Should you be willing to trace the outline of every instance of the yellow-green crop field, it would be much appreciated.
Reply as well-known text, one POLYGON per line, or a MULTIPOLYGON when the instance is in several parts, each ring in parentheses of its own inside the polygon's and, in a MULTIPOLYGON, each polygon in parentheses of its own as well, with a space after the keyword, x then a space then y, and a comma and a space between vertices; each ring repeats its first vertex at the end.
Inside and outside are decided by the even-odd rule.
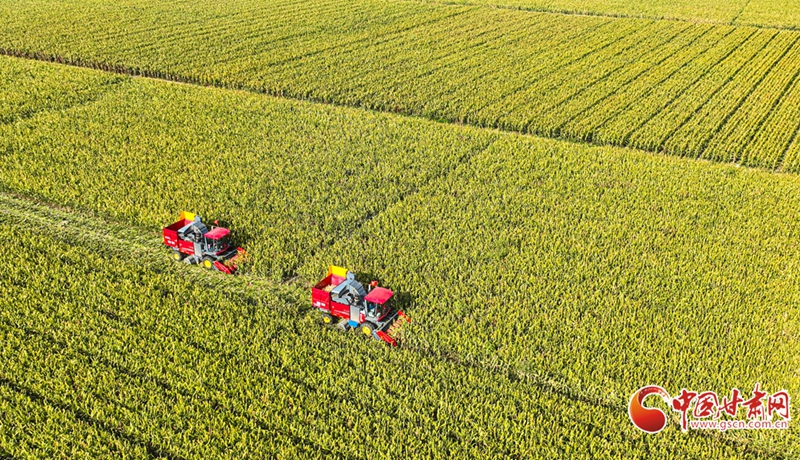
MULTIPOLYGON (((800 32, 767 20, 752 26, 708 16, 713 21, 661 20, 628 16, 576 15, 408 0, 361 0, 345 5, 329 0, 306 2, 241 0, 236 2, 67 0, 7 1, 0 5, 0 50, 6 54, 56 61, 127 73, 385 111, 551 137, 620 146, 790 172, 800 172, 800 32)), ((751 7, 766 11, 784 8, 754 3, 751 7)))
POLYGON ((627 412, 632 393, 647 384, 728 394, 732 388, 800 393, 800 152, 800 23, 780 2, 596 1, 483 0, 447 2, 408 0, 311 1, 0 0, 0 268, 0 459, 55 458, 281 458, 408 459, 517 458, 799 458, 795 405, 788 430, 680 431, 676 413, 661 405, 671 423, 653 436, 635 428, 627 412), (401 329, 400 348, 321 326, 308 291, 333 263, 394 289, 396 302, 413 320, 401 329), (159 234, 183 209, 225 222, 249 258, 234 277, 172 262, 159 234))

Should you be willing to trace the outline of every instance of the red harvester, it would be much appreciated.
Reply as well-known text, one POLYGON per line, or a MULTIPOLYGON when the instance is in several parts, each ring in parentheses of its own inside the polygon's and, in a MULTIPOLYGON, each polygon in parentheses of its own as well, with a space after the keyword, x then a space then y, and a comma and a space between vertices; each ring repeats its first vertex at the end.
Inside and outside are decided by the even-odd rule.
POLYGON ((163 229, 163 236, 164 244, 173 249, 173 258, 177 261, 182 261, 188 264, 197 264, 202 263, 205 268, 214 269, 229 274, 235 273, 236 267, 233 262, 245 251, 239 247, 233 247, 229 240, 229 230, 222 227, 214 226, 209 230, 202 222, 201 218, 193 213, 182 212, 179 220, 163 229))
POLYGON ((344 330, 357 327, 364 334, 385 342, 393 346, 398 345, 391 335, 392 326, 398 318, 409 319, 402 311, 392 308, 388 303, 393 296, 393 291, 378 286, 376 281, 371 282, 367 289, 355 279, 355 275, 342 267, 330 266, 325 278, 312 287, 312 305, 321 311, 324 324, 332 324, 334 317, 340 318, 337 326, 344 330))

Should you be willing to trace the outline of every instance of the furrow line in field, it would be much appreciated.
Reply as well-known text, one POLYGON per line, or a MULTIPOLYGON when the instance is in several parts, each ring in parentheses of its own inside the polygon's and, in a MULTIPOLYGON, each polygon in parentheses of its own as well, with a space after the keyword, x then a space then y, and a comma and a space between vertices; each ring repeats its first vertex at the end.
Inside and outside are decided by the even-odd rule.
POLYGON ((735 25, 740 17, 745 12, 752 1, 753 0, 747 0, 742 7, 730 22, 730 24, 735 25))
MULTIPOLYGON (((621 63, 600 77, 549 108, 545 109, 544 117, 556 117, 562 119, 554 121, 558 124, 549 126, 547 130, 550 137, 561 138, 561 129, 573 118, 597 105, 607 98, 616 93, 616 88, 623 88, 643 75, 651 71, 680 52, 684 51, 684 47, 689 47, 712 29, 707 29, 691 39, 688 43, 683 43, 678 46, 673 43, 687 31, 690 27, 679 31, 668 39, 650 47, 651 51, 635 60, 635 62, 627 61, 621 63), (572 103, 582 104, 587 94, 591 94, 594 89, 606 93, 595 99, 588 108, 582 110, 573 116, 569 116, 570 112, 566 112, 567 118, 564 113, 565 107, 572 103), (629 68, 634 72, 623 81, 618 80, 621 73, 623 77, 629 68), (646 65, 637 70, 636 65, 642 62, 646 65), (609 83, 613 87, 603 89, 604 83, 609 83), (652 57, 655 62, 648 62, 652 57)), ((541 114, 536 114, 523 129, 528 130, 532 124, 537 122, 537 118, 541 118, 541 114)), ((540 119, 538 123, 543 124, 540 119)))
MULTIPOLYGON (((308 26, 299 26, 293 23, 280 26, 278 34, 271 30, 269 35, 265 34, 263 29, 255 26, 246 32, 237 31, 232 37, 234 41, 221 50, 212 48, 212 50, 216 51, 221 55, 210 61, 209 66, 214 66, 238 60, 242 58, 239 52, 247 49, 251 49, 255 46, 275 48, 281 44, 309 34, 309 30, 308 26), (263 41, 254 44, 252 40, 259 40, 263 41)), ((332 11, 339 6, 335 4, 330 6, 332 11)), ((336 12, 340 15, 349 11, 341 12, 337 8, 336 12)), ((329 10, 323 10, 324 13, 329 13, 329 10)), ((319 14, 319 12, 314 12, 314 14, 319 14)), ((251 18, 247 18, 249 23, 251 18)))
MULTIPOLYGON (((723 84, 718 85, 704 97, 702 103, 699 104, 693 112, 683 116, 683 119, 664 135, 659 144, 658 151, 660 152, 665 151, 665 146, 668 141, 687 124, 694 114, 695 114, 710 100, 714 97, 725 87, 725 83, 736 77, 747 65, 748 60, 742 60, 733 72, 727 78, 723 84)), ((648 124, 651 120, 655 119, 663 112, 668 109, 678 100, 694 88, 705 77, 713 72, 717 66, 723 63, 740 50, 756 35, 757 31, 753 32, 742 45, 733 49, 702 75, 699 76, 692 84, 688 86, 648 120, 630 131, 625 137, 626 145, 631 136, 637 131, 648 124)), ((774 34, 752 54, 751 57, 766 49, 775 37, 774 34)))
POLYGON ((569 27, 550 27, 533 31, 544 35, 524 50, 512 50, 511 54, 502 57, 511 69, 505 71, 524 83, 505 83, 493 76, 500 69, 495 65, 488 65, 484 59, 475 59, 466 67, 452 66, 454 78, 444 78, 447 89, 440 92, 439 85, 428 85, 437 89, 427 99, 421 109, 411 109, 408 115, 421 114, 437 119, 448 119, 452 122, 471 124, 482 127, 494 127, 481 112, 488 107, 525 86, 533 83, 551 73, 604 48, 608 43, 591 41, 590 36, 611 23, 599 21, 588 27, 581 25, 569 27), (486 94, 487 87, 482 85, 495 85, 497 94, 472 101, 476 94, 486 94), (569 55, 565 60, 562 51, 574 51, 575 49, 582 50, 584 54, 569 55), (549 41, 557 41, 560 45, 548 46, 549 41), (474 69, 479 69, 476 76, 469 72, 474 69))
POLYGON ((377 37, 383 40, 394 36, 398 36, 408 31, 422 27, 426 25, 449 19, 465 14, 469 11, 467 9, 432 19, 427 20, 417 23, 404 26, 381 35, 367 34, 367 36, 357 38, 347 41, 334 44, 315 50, 295 56, 290 57, 274 62, 269 63, 270 66, 278 66, 303 59, 312 57, 328 51, 366 42, 375 41, 377 37))
MULTIPOLYGON (((249 30, 243 33, 241 29, 233 28, 229 35, 234 41, 226 46, 216 45, 205 52, 213 51, 221 53, 225 56, 243 57, 235 52, 258 45, 264 46, 281 43, 292 38, 315 34, 326 28, 325 24, 311 21, 304 20, 303 12, 295 12, 288 18, 275 15, 274 11, 259 10, 259 14, 253 17, 245 16, 231 24, 223 24, 215 23, 210 27, 182 35, 186 31, 175 31, 168 36, 171 40, 159 40, 155 42, 145 37, 146 46, 134 48, 132 57, 148 55, 141 50, 149 50, 157 47, 162 49, 165 45, 174 43, 180 47, 185 46, 186 38, 197 38, 210 35, 219 30, 229 31, 230 26, 242 23, 249 25, 249 30), (277 25, 266 31, 257 24, 253 25, 254 21, 269 18, 273 16, 279 17, 288 22, 277 25), (255 37, 268 38, 267 42, 256 44, 246 39, 255 37)), ((326 17, 331 21, 353 17, 358 10, 355 3, 342 10, 338 5, 330 5, 330 9, 324 9, 320 12, 312 12, 312 14, 326 13, 326 17)), ((413 13, 400 11, 393 14, 391 19, 398 19, 413 16, 413 13)), ((197 53, 201 52, 192 48, 186 51, 197 53)), ((191 59, 185 59, 186 63, 191 63, 191 59)), ((204 25, 209 22, 203 21, 204 25)), ((214 38, 219 39, 219 35, 214 38)))
MULTIPOLYGON (((799 66, 789 81, 785 85, 781 91, 779 96, 775 99, 757 123, 752 127, 751 131, 746 137, 739 147, 734 157, 738 162, 742 162, 744 154, 748 147, 757 149, 760 145, 752 145, 754 140, 766 122, 786 98, 793 87, 799 81, 800 73, 800 68, 799 66)), ((778 162, 771 166, 773 169, 784 168, 779 158, 778 162)))
MULTIPOLYGON (((676 57, 681 52, 685 52, 684 47, 690 47, 711 32, 712 28, 710 27, 699 35, 695 37, 689 42, 665 55, 656 62, 650 64, 636 73, 630 76, 624 82, 614 83, 619 88, 625 89, 643 75, 653 71, 669 60, 676 57)), ((596 99, 587 106, 584 106, 583 110, 572 114, 566 119, 554 128, 554 135, 557 137, 572 137, 581 138, 578 136, 565 136, 562 132, 565 126, 579 118, 581 118, 588 112, 607 101, 610 97, 614 96, 618 91, 612 89, 607 91, 605 95, 596 99)), ((673 69, 655 85, 659 84, 686 66, 690 59, 687 59, 680 67, 673 69)), ((607 118, 612 118, 617 112, 607 115, 607 118)), ((591 88, 587 87, 581 91, 581 94, 591 88)), ((599 82, 595 82, 592 86, 594 86, 599 82)), ((568 101, 564 101, 562 104, 568 103, 568 101)), ((609 74, 606 79, 610 78, 609 74)))
MULTIPOLYGON (((422 37, 410 37, 402 34, 397 42, 390 40, 348 50, 319 62, 298 65, 294 74, 289 78, 297 87, 306 88, 305 93, 314 94, 316 98, 328 102, 335 100, 341 100, 340 87, 352 81, 372 77, 369 81, 370 85, 382 90, 388 82, 376 79, 380 72, 392 68, 397 64, 409 61, 409 56, 397 49, 412 50, 424 49, 428 51, 421 60, 415 63, 415 67, 423 69, 431 62, 442 61, 457 57, 459 52, 463 52, 463 45, 480 38, 480 43, 486 43, 503 35, 504 29, 496 24, 476 26, 471 23, 455 28, 445 23, 441 26, 443 32, 450 28, 450 33, 459 36, 457 40, 433 51, 429 48, 440 43, 438 25, 422 37), (330 75, 332 81, 319 78, 319 75, 328 73, 331 69, 341 73, 341 77, 330 75)), ((395 73, 387 72, 383 79, 391 83, 395 73)), ((368 98, 359 104, 368 106, 368 98)))
POLYGON ((789 52, 792 48, 800 39, 800 34, 797 34, 791 44, 785 48, 783 52, 775 59, 768 64, 765 71, 761 74, 757 80, 745 94, 741 96, 733 108, 726 113, 725 117, 720 120, 717 125, 712 131, 699 146, 698 151, 699 157, 702 157, 713 137, 720 132, 723 128, 745 102, 750 95, 754 92, 770 73, 770 70, 774 68, 789 52))
MULTIPOLYGON (((715 41, 710 40, 698 48, 696 55, 686 55, 684 62, 649 83, 645 81, 635 82, 633 88, 627 87, 622 91, 610 95, 591 108, 605 105, 588 117, 583 114, 578 115, 561 127, 562 134, 567 125, 573 125, 573 130, 569 130, 565 137, 588 141, 592 140, 597 130, 630 109, 632 105, 639 103, 652 95, 656 88, 660 88, 673 77, 687 70, 696 63, 696 58, 700 57, 725 41, 736 29, 732 28, 715 41), (633 91, 631 95, 626 94, 633 91)), ((639 124, 645 123, 649 118, 645 117, 639 124)), ((684 86, 684 90, 690 85, 684 86)))
MULTIPOLYGON (((712 45, 696 60, 689 61, 685 72, 678 72, 658 86, 647 89, 643 95, 633 100, 622 100, 619 112, 612 118, 606 118, 603 123, 592 127, 590 140, 602 144, 620 145, 658 153, 660 144, 661 132, 668 129, 680 119, 686 116, 684 112, 693 112, 696 108, 693 100, 683 102, 690 107, 674 108, 704 79, 719 72, 719 66, 726 63, 733 54, 743 52, 743 44, 756 35, 757 29, 750 29, 749 33, 741 34, 734 28, 731 33, 724 36, 716 43, 712 45), (644 131, 651 123, 657 125, 655 129, 644 131)), ((728 74, 724 74, 721 78, 725 78, 728 74)))
MULTIPOLYGON (((575 56, 565 60, 558 58, 560 52, 552 54, 557 64, 551 67, 549 66, 536 73, 534 77, 523 81, 495 99, 489 100, 479 109, 471 111, 475 116, 484 119, 484 126, 491 127, 503 130, 512 130, 521 132, 502 122, 504 118, 512 114, 519 104, 513 101, 525 101, 525 93, 533 91, 536 86, 545 85, 550 88, 558 86, 557 80, 550 80, 549 77, 563 80, 584 70, 592 65, 616 55, 633 45, 634 38, 645 31, 653 22, 643 27, 631 26, 618 36, 616 34, 608 39, 600 46, 584 52, 578 51, 575 56), (629 43, 621 50, 614 50, 621 43, 629 43), (602 54, 610 50, 610 55, 602 54)), ((588 36, 587 40, 592 42, 595 36, 588 36)), ((575 43, 570 43, 565 46, 574 47, 575 43)), ((612 28, 616 24, 609 23, 612 28)))
MULTIPOLYGON (((198 37, 206 35, 212 31, 233 24, 246 21, 249 11, 241 11, 236 13, 224 12, 210 16, 206 16, 198 18, 180 19, 171 24, 171 30, 157 41, 151 40, 146 40, 147 46, 140 46, 138 50, 160 47, 181 38, 192 37, 198 37), (210 27, 193 28, 190 26, 208 24, 209 22, 214 24, 210 27), (240 20, 236 20, 237 16, 246 16, 240 20), (184 33, 188 30, 188 34, 184 33)), ((106 30, 106 35, 96 37, 102 41, 122 43, 126 45, 137 45, 137 36, 148 33, 163 31, 165 26, 161 25, 145 25, 131 29, 124 28, 125 22, 114 25, 123 29, 121 30, 109 31, 106 24, 100 25, 101 30, 106 30)), ((258 9, 265 16, 275 12, 266 12, 262 9, 258 9)), ((64 44, 68 47, 73 43, 67 40, 64 44)), ((82 42, 81 38, 76 39, 79 47, 82 42)), ((91 34, 93 31, 87 29, 86 34, 91 34)), ((141 20, 133 22, 140 25, 141 20)))
MULTIPOLYGON (((458 67, 451 64, 447 69, 453 69, 453 78, 442 83, 447 85, 447 89, 437 93, 444 101, 460 92, 468 91, 466 83, 485 79, 497 72, 497 67, 488 65, 483 60, 473 59, 467 67, 458 67), (478 69, 477 73, 472 74, 474 69, 478 69)), ((532 54, 544 51, 548 47, 542 43, 560 36, 562 32, 556 28, 541 30, 535 30, 539 23, 530 26, 529 30, 545 33, 536 44, 542 44, 538 47, 531 46, 527 51, 532 54)), ((607 23, 599 22, 593 26, 585 29, 578 27, 572 29, 559 38, 563 42, 568 42, 582 34, 590 34, 607 23)), ((520 58, 523 62, 517 68, 525 69, 529 60, 542 58, 538 54, 533 59, 529 54, 527 59, 520 58)), ((508 44, 513 46, 525 39, 527 35, 521 34, 508 44)), ((460 120, 452 119, 452 121, 466 122, 466 116, 462 115, 460 120)), ((444 112, 434 109, 430 113, 446 113, 446 107, 444 112)), ((458 102, 462 96, 456 96, 458 102)), ((520 51, 520 55, 527 54, 520 51)), ((449 103, 444 102, 447 106, 449 103)))

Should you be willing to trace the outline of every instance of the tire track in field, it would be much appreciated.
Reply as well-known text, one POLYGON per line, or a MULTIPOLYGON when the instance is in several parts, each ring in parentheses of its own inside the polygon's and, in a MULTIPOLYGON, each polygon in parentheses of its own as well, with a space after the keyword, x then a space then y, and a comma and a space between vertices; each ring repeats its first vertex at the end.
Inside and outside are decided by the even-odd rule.
MULTIPOLYGON (((347 235, 336 235, 322 241, 310 251, 306 259, 311 261, 319 251, 333 246, 338 240, 351 237, 371 221, 393 207, 402 205, 407 199, 419 193, 427 186, 432 183, 440 180, 457 171, 459 167, 468 163, 474 158, 489 150, 494 143, 499 139, 496 135, 482 148, 471 151, 447 166, 442 167, 439 171, 432 175, 425 181, 401 194, 393 201, 389 203, 381 210, 377 210, 369 213, 361 217, 349 231, 347 235)), ((287 271, 291 274, 282 281, 288 283, 301 278, 298 273, 299 270, 304 263, 299 261, 287 271)), ((312 282, 304 280, 305 285, 311 286, 312 282)))

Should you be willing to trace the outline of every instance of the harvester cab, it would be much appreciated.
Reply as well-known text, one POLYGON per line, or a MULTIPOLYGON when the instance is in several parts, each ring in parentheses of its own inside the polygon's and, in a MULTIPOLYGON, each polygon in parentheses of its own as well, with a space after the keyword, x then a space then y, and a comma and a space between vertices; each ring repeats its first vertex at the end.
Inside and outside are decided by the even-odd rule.
POLYGON ((408 320, 401 310, 392 308, 389 302, 394 294, 391 290, 377 286, 377 282, 371 282, 366 289, 355 277, 353 273, 343 268, 330 266, 326 277, 312 288, 312 305, 321 311, 323 323, 332 324, 334 318, 339 318, 338 326, 344 330, 356 328, 365 334, 394 346, 397 342, 392 336, 393 326, 398 318, 408 320))
POLYGON ((389 300, 393 297, 393 293, 391 290, 381 287, 377 287, 377 283, 373 281, 370 285, 369 292, 364 298, 366 305, 366 316, 369 318, 381 318, 387 313, 390 307, 388 305, 389 300))
POLYGON ((232 246, 229 239, 230 232, 227 228, 213 226, 210 230, 195 213, 182 212, 179 220, 163 229, 164 244, 173 249, 173 258, 177 261, 182 261, 189 264, 201 264, 208 269, 213 269, 230 274, 236 271, 236 267, 233 262, 244 252, 242 248, 232 246))
POLYGON ((230 232, 228 229, 221 227, 215 227, 203 235, 205 247, 205 252, 211 253, 219 255, 231 249, 230 236, 230 232))

